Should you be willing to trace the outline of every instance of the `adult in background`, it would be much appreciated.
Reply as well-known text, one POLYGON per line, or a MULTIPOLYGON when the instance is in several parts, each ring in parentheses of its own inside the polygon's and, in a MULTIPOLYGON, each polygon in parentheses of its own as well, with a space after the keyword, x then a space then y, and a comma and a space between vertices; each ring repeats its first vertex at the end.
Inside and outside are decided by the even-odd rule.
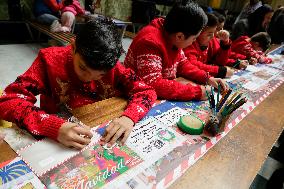
POLYGON ((268 32, 271 37, 272 43, 276 44, 280 44, 284 42, 284 6, 281 7, 275 11, 271 20, 268 30, 268 32))
POLYGON ((270 22, 273 15, 273 10, 271 6, 266 4, 264 4, 248 16, 248 18, 239 20, 233 27, 233 28, 231 37, 233 41, 241 36, 248 36, 250 37, 255 34, 259 32, 266 32, 268 28, 270 22))
POLYGON ((243 8, 242 10, 236 19, 236 20, 234 24, 235 24, 240 20, 242 19, 249 18, 247 17, 257 9, 262 6, 262 2, 258 0, 250 0, 243 8))

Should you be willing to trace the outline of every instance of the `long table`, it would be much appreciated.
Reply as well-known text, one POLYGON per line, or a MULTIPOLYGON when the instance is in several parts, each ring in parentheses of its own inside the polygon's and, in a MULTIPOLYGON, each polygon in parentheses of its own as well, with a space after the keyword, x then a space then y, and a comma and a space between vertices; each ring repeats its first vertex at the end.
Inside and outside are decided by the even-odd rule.
MULTIPOLYGON (((283 99, 284 95, 284 85, 282 84, 260 104, 246 117, 199 160, 184 173, 170 188, 244 188, 248 188, 267 156, 270 150, 282 131, 284 126, 284 118, 283 111, 284 103, 283 99)), ((117 98, 110 99, 93 104, 91 108, 82 107, 81 109, 74 110, 73 114, 87 124, 96 125, 119 116, 126 104, 124 100, 117 98), (115 104, 116 109, 107 112, 101 110, 106 110, 106 104, 115 104), (83 109, 91 111, 96 117, 89 119, 88 112, 83 109)), ((17 156, 17 155, 9 146, 5 141, 0 146, 1 151, 0 156, 0 164, 17 156)))
POLYGON ((284 116, 283 112, 284 102, 284 86, 283 84, 278 88, 259 105, 233 129, 218 143, 211 149, 171 186, 168 188, 173 189, 193 188, 196 189, 244 189, 248 189, 252 182, 268 155, 273 145, 277 140, 284 128, 284 116))

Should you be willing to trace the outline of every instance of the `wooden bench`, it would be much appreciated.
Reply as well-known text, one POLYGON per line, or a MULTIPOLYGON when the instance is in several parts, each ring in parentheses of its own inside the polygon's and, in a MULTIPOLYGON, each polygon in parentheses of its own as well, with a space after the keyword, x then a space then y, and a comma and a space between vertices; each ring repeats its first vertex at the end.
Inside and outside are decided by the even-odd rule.
MULTIPOLYGON (((75 37, 75 34, 68 32, 61 32, 57 33, 51 32, 49 26, 41 24, 35 21, 31 21, 27 20, 26 22, 26 26, 30 35, 33 41, 34 40, 35 40, 34 36, 31 30, 31 27, 37 30, 38 31, 38 35, 37 40, 41 39, 40 38, 41 33, 43 33, 47 35, 53 39, 59 42, 64 46, 68 45, 71 41, 71 39, 75 37)), ((114 21, 117 26, 125 25, 124 26, 120 30, 122 38, 125 36, 130 38, 134 38, 135 35, 133 33, 126 31, 126 25, 131 23, 123 23, 116 21, 114 21)), ((74 31, 74 26, 73 29, 74 31)), ((74 25, 75 27, 75 24, 74 25)))
POLYGON ((35 39, 32 32, 30 27, 32 27, 37 30, 38 30, 39 33, 38 34, 37 40, 41 39, 40 38, 40 34, 43 33, 54 39, 59 42, 63 45, 65 46, 69 44, 71 41, 71 39, 75 37, 75 34, 68 32, 61 32, 57 33, 51 32, 49 26, 41 24, 35 21, 28 21, 30 20, 26 21, 26 25, 28 29, 30 35, 32 39, 32 40, 36 40, 35 39))

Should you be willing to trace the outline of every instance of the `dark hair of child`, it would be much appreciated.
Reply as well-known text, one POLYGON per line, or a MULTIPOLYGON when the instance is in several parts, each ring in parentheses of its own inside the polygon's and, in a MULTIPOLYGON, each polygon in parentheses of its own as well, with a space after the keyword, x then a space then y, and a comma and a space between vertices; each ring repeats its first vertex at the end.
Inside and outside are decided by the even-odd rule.
POLYGON ((218 18, 218 22, 221 23, 225 22, 226 19, 225 16, 218 12, 214 11, 212 14, 218 18))
POLYGON ((258 42, 260 47, 261 47, 263 51, 266 51, 270 46, 271 42, 271 38, 268 33, 264 32, 260 32, 256 34, 251 37, 251 41, 254 42, 258 42))
POLYGON ((206 26, 209 27, 213 27, 217 26, 219 22, 218 23, 218 19, 214 14, 208 13, 206 13, 207 17, 208 17, 208 21, 206 26))
POLYGON ((164 25, 165 31, 166 31, 171 34, 179 32, 182 32, 185 36, 187 38, 192 35, 195 35, 199 33, 206 24, 207 22, 207 17, 205 13, 201 7, 195 3, 189 0, 184 0, 180 2, 176 4, 175 4, 166 17, 164 25))
POLYGON ((105 19, 93 19, 88 21, 79 32, 76 37, 76 42, 75 40, 76 48, 76 53, 78 53, 82 56, 86 63, 88 67, 92 69, 101 70, 108 70, 114 67, 117 62, 123 51, 121 40, 121 35, 114 23, 112 21, 105 19))

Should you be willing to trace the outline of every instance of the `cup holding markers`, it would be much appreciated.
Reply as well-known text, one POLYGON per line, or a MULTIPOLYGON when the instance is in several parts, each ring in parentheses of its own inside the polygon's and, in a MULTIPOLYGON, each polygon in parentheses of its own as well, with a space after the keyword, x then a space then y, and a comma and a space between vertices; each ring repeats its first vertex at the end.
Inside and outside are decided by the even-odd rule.
POLYGON ((220 100, 219 101, 220 92, 220 88, 218 85, 218 89, 217 98, 215 101, 214 95, 214 91, 212 89, 210 95, 208 95, 208 99, 211 112, 210 113, 209 119, 204 129, 205 129, 207 133, 213 136, 217 135, 219 133, 223 132, 227 121, 232 113, 241 106, 248 101, 247 100, 247 99, 243 97, 242 99, 242 93, 235 92, 235 94, 231 89, 224 91, 220 100))

